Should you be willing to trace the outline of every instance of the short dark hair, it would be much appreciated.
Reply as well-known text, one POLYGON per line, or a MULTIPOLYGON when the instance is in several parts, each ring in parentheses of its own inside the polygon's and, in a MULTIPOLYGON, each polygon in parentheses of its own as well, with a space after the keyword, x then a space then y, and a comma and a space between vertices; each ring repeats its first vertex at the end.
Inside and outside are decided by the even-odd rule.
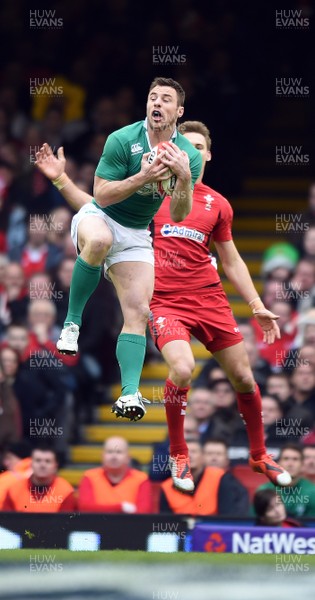
POLYGON ((290 443, 288 443, 281 447, 280 450, 279 460, 281 459, 284 451, 287 450, 291 450, 295 451, 300 454, 301 460, 303 457, 302 448, 299 444, 292 442, 290 443))
POLYGON ((176 91, 177 95, 178 102, 178 106, 183 106, 184 104, 185 98, 185 94, 184 90, 180 84, 180 83, 172 79, 173 78, 156 77, 152 82, 149 89, 149 93, 154 87, 159 86, 165 86, 173 88, 176 91))
POLYGON ((190 132, 193 133, 198 133, 202 135, 206 140, 207 150, 210 151, 212 141, 210 136, 210 132, 207 126, 203 122, 199 121, 185 121, 178 126, 178 131, 183 135, 190 132))
POLYGON ((271 489, 267 488, 268 489, 257 490, 254 496, 253 501, 253 505, 256 515, 261 518, 264 517, 272 499, 278 496, 275 489, 271 489))
POLYGON ((210 443, 215 444, 219 444, 223 445, 228 451, 228 445, 225 439, 218 437, 209 437, 204 441, 202 445, 204 449, 205 445, 206 445, 210 443))
POLYGON ((33 454, 37 451, 44 452, 48 452, 53 454, 57 462, 58 462, 58 454, 54 447, 53 447, 49 441, 45 442, 46 441, 42 441, 34 446, 32 449, 31 455, 33 456, 33 454))

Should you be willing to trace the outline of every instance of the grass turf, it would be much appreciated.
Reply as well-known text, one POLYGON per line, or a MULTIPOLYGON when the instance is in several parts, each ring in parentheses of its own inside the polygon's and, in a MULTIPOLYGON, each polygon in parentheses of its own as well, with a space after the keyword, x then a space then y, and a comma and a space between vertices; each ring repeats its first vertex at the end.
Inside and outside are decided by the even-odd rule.
MULTIPOLYGON (((273 554, 248 554, 214 553, 163 553, 155 552, 115 550, 109 551, 98 551, 94 552, 47 549, 19 549, 15 550, 0 550, 0 567, 2 563, 21 564, 30 564, 30 557, 36 556, 38 560, 42 559, 44 562, 49 557, 53 557, 55 561, 67 563, 74 562, 90 563, 101 562, 154 563, 166 563, 179 564, 192 563, 235 566, 240 565, 275 565, 277 555, 273 554)), ((315 555, 282 555, 287 557, 292 556, 298 557, 295 562, 306 563, 315 567, 315 555)))

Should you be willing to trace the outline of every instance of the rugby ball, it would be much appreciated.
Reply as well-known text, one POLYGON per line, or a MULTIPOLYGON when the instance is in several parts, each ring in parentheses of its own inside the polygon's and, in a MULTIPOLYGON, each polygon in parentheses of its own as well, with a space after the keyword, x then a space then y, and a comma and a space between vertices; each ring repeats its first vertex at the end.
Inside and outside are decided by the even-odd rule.
MULTIPOLYGON (((154 183, 156 190, 163 199, 166 195, 171 195, 175 187, 177 178, 175 174, 169 168, 167 173, 168 178, 162 181, 154 183)), ((156 161, 159 161, 159 154, 164 151, 163 142, 160 143, 152 149, 148 158, 148 162, 151 164, 156 161)), ((164 142, 166 145, 169 142, 164 142)))

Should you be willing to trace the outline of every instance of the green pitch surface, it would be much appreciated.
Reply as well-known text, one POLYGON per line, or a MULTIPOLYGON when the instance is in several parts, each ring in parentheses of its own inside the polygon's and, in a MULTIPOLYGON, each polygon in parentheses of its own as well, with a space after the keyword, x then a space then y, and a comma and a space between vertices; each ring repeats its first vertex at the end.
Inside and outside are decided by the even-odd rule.
POLYGON ((297 557, 296 562, 310 564, 315 568, 315 555, 285 555, 263 554, 199 553, 167 553, 136 551, 126 551, 120 550, 91 552, 47 549, 46 550, 28 549, 20 549, 16 550, 0 550, 0 563, 28 563, 36 557, 38 563, 53 560, 59 563, 75 563, 79 562, 88 563, 92 563, 96 562, 107 563, 111 562, 142 563, 176 564, 185 565, 195 563, 207 565, 232 565, 236 566, 241 565, 276 565, 276 557, 291 557, 291 562, 294 561, 293 556, 297 557))

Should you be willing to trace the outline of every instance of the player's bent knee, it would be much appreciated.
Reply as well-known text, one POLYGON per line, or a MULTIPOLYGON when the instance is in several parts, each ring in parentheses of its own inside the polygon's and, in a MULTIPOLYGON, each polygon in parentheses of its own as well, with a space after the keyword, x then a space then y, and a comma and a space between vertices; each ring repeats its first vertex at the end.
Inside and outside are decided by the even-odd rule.
POLYGON ((249 391, 255 388, 255 381, 252 373, 247 371, 241 371, 234 374, 233 379, 233 383, 236 389, 242 391, 249 391))
POLYGON ((109 250, 111 246, 112 242, 107 235, 97 235, 92 238, 85 241, 84 248, 85 252, 92 256, 100 256, 105 257, 109 250))
POLYGON ((194 368, 194 364, 180 361, 171 366, 171 377, 175 384, 181 386, 185 386, 189 384, 191 380, 194 368))
POLYGON ((129 304, 126 304, 123 310, 125 324, 141 324, 145 328, 147 324, 149 318, 150 312, 149 303, 144 302, 135 303, 133 302, 129 304))

